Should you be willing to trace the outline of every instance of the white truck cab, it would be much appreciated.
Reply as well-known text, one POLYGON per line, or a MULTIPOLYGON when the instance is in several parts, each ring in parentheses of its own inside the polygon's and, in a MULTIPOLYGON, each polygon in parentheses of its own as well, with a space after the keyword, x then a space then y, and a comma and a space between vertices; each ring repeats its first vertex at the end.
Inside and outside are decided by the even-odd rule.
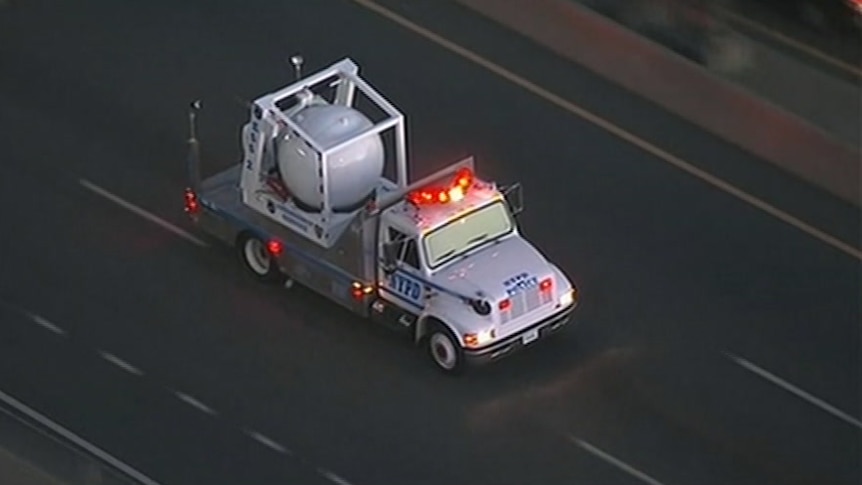
POLYGON ((447 186, 422 187, 408 194, 403 202, 383 212, 379 248, 384 260, 379 269, 379 293, 382 298, 418 314, 421 325, 416 334, 428 338, 428 350, 436 363, 447 370, 457 371, 464 360, 475 362, 494 360, 537 339, 540 335, 557 329, 568 318, 576 303, 575 288, 565 275, 520 234, 514 216, 518 209, 512 210, 503 195, 494 184, 477 180, 469 167, 462 167, 447 186), (464 296, 471 298, 470 302, 464 302, 464 296))
POLYGON ((186 212, 202 230, 232 246, 250 273, 261 281, 303 285, 359 315, 407 331, 413 341, 423 346, 439 370, 457 375, 470 363, 484 363, 499 359, 554 332, 569 321, 578 300, 577 290, 567 276, 521 235, 514 217, 522 210, 520 184, 502 188, 477 176, 472 156, 413 183, 408 182, 404 117, 393 105, 358 75, 358 67, 348 58, 250 103, 250 119, 241 130, 243 161, 201 180, 199 154, 194 122, 200 103, 193 103, 190 115, 190 185, 185 192, 186 212), (360 95, 377 107, 377 117, 361 110, 360 95), (386 162, 394 163, 394 177, 384 176, 386 162))

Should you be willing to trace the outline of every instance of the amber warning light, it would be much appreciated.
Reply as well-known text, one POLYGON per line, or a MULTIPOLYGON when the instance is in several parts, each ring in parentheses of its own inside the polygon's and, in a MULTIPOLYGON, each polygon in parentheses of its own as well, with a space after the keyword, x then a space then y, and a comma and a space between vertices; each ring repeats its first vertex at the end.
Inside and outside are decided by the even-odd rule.
POLYGON ((465 167, 457 172, 451 184, 447 187, 430 187, 421 189, 413 192, 408 195, 408 200, 414 204, 418 205, 423 204, 443 204, 451 202, 456 202, 462 199, 468 190, 473 184, 473 173, 469 168, 465 167))

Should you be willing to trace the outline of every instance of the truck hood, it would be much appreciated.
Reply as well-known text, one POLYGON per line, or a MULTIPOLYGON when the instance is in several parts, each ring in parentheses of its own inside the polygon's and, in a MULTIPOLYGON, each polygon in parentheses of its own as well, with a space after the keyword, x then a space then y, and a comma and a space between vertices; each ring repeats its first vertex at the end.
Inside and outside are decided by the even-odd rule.
POLYGON ((522 281, 526 284, 536 284, 544 278, 553 274, 552 268, 544 256, 531 244, 519 236, 512 236, 486 246, 467 256, 448 265, 433 276, 433 282, 441 286, 466 296, 485 298, 495 302, 507 297, 507 290, 516 286, 522 281))

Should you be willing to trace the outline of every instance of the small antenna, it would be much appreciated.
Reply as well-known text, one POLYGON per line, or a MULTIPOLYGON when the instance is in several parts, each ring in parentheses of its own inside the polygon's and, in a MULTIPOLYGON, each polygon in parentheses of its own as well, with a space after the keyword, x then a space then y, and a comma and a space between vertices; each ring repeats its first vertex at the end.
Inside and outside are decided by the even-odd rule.
POLYGON ((189 115, 189 145, 188 172, 190 187, 195 191, 199 190, 200 184, 200 149, 196 129, 196 118, 197 114, 202 108, 202 103, 199 99, 190 103, 188 117, 189 115))
POLYGON ((301 79, 301 68, 304 61, 303 56, 296 54, 298 55, 291 56, 289 60, 295 70, 296 81, 301 79))
POLYGON ((197 112, 202 109, 202 101, 198 99, 190 103, 189 110, 189 128, 190 140, 196 140, 196 118, 197 112))

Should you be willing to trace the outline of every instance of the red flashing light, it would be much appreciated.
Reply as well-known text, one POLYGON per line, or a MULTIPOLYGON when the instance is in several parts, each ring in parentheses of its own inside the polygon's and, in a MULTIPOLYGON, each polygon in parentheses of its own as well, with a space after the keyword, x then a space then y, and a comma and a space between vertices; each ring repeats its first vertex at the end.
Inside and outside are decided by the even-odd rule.
POLYGON ((457 172, 454 184, 453 185, 461 188, 464 190, 468 189, 473 183, 473 172, 469 168, 465 167, 457 172))
POLYGON ((546 292, 551 290, 553 282, 552 278, 549 277, 541 281, 539 287, 541 292, 546 292))
POLYGON ((508 299, 501 300, 498 305, 500 311, 504 311, 508 310, 511 306, 511 300, 507 298, 508 299))
POLYGON ((274 256, 280 256, 283 251, 283 246, 281 242, 277 240, 270 240, 267 244, 267 248, 270 253, 274 256))
POLYGON ((473 185, 473 173, 469 168, 465 167, 459 170, 449 187, 431 187, 414 191, 408 195, 408 200, 416 205, 425 204, 443 204, 459 200, 463 197, 465 192, 473 185))
POLYGON ((190 214, 195 214, 199 212, 199 206, 196 195, 191 188, 186 188, 184 196, 185 201, 184 206, 186 212, 190 214))

